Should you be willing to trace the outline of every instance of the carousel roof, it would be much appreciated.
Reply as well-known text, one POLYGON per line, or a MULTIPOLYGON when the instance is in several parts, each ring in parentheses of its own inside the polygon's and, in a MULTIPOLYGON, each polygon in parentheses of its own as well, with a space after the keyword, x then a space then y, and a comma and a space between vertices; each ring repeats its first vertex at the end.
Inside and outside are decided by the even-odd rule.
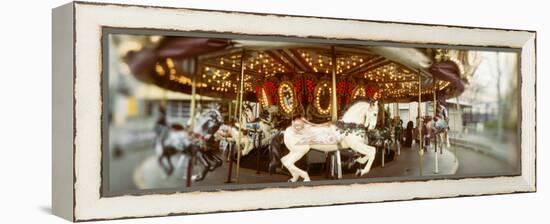
MULTIPOLYGON (((419 78, 422 82, 421 87, 423 101, 432 100, 434 90, 441 96, 451 97, 461 93, 467 83, 467 77, 473 73, 474 68, 464 72, 464 65, 477 66, 473 63, 467 64, 456 60, 435 68, 435 64, 441 65, 439 57, 448 57, 449 52, 444 50, 443 54, 435 49, 404 48, 394 47, 374 47, 351 45, 329 45, 258 41, 176 37, 167 37, 153 44, 144 44, 145 48, 127 54, 126 60, 133 73, 139 80, 157 85, 163 88, 186 93, 190 93, 193 74, 199 74, 197 81, 197 93, 208 96, 234 98, 238 90, 241 71, 241 59, 244 51, 244 90, 249 93, 255 93, 255 87, 268 80, 291 80, 295 77, 302 76, 312 77, 317 80, 331 79, 334 56, 336 64, 335 68, 337 80, 353 80, 353 83, 376 88, 384 102, 409 102, 418 100, 419 86, 419 78)), ((456 55, 463 55, 468 52, 456 51, 456 55)))

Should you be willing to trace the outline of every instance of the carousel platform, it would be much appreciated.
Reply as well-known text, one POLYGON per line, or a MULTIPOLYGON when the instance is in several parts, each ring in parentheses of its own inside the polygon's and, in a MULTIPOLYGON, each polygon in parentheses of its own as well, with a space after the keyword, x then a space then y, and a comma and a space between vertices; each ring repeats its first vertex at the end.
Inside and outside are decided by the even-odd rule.
MULTIPOLYGON (((438 154, 439 172, 434 174, 435 160, 435 152, 429 150, 424 153, 422 167, 422 175, 420 172, 420 159, 417 148, 403 148, 400 155, 396 155, 393 161, 385 163, 384 167, 378 166, 372 168, 370 172, 361 178, 396 177, 428 176, 445 175, 452 175, 456 173, 459 166, 459 162, 451 150, 444 150, 443 154, 438 154)), ((137 189, 181 188, 185 186, 184 169, 177 169, 172 176, 168 177, 163 173, 154 156, 149 156, 136 168, 133 178, 137 189)), ((265 172, 257 173, 256 169, 244 168, 241 167, 239 184, 269 183, 278 182, 286 182, 290 176, 283 174, 269 174, 265 172)), ((209 172, 207 177, 203 181, 197 182, 193 182, 193 186, 213 186, 226 184, 228 169, 228 163, 225 163, 213 172, 209 172)), ((324 174, 310 174, 312 181, 319 180, 327 180, 324 174)), ((359 178, 355 176, 356 175, 343 173, 342 179, 350 179, 359 178)), ((178 161, 174 159, 174 165, 178 161)), ((235 170, 232 177, 235 178, 235 170)))

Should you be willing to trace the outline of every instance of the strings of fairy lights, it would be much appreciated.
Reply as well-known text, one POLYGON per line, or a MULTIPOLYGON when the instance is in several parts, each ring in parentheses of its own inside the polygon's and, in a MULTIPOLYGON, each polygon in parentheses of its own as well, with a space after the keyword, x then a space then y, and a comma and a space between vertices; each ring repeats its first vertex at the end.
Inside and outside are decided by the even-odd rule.
POLYGON ((329 85, 328 81, 323 81, 323 83, 322 83, 316 87, 315 92, 315 100, 314 105, 319 114, 323 115, 327 115, 330 113, 332 104, 330 100, 328 102, 326 106, 326 107, 323 108, 321 105, 321 95, 322 91, 328 91, 329 96, 331 93, 332 95, 332 88, 329 87, 329 85))
MULTIPOLYGON (((389 61, 379 64, 368 64, 369 60, 373 59, 374 55, 339 52, 336 57, 336 74, 342 76, 351 76, 358 79, 363 79, 365 83, 376 86, 383 97, 388 99, 393 98, 395 99, 416 96, 418 95, 418 74, 394 62, 389 61), (363 72, 358 72, 363 67, 371 68, 363 72)), ((249 92, 253 92, 255 86, 267 78, 273 77, 278 74, 305 73, 309 72, 319 75, 329 75, 332 71, 332 63, 331 56, 326 50, 318 49, 294 49, 293 58, 313 71, 304 71, 297 66, 290 70, 287 63, 292 59, 275 59, 272 54, 262 51, 252 51, 246 55, 245 64, 244 89, 249 92)), ((198 87, 205 88, 219 92, 237 92, 240 74, 240 60, 241 54, 237 52, 208 59, 201 62, 200 70, 202 74, 198 82, 198 87)), ((173 59, 168 58, 155 64, 155 73, 159 76, 168 76, 169 80, 180 84, 191 85, 190 75, 186 75, 177 70, 178 66, 173 59)), ((428 94, 433 93, 433 85, 430 80, 423 84, 421 94, 428 94)), ((439 91, 451 84, 445 81, 437 80, 439 91)))

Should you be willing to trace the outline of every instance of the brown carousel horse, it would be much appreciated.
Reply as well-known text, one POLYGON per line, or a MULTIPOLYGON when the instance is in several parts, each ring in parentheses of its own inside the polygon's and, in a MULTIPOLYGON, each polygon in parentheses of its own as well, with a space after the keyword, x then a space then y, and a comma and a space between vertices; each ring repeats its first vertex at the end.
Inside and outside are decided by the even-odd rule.
MULTIPOLYGON (((214 139, 213 135, 218 129, 223 122, 223 118, 217 109, 209 109, 197 116, 194 128, 189 131, 180 124, 173 124, 168 127, 165 122, 158 122, 156 128, 157 136, 154 147, 157 155, 159 164, 167 176, 172 176, 174 169, 172 162, 171 157, 177 154, 181 154, 180 165, 184 164, 183 161, 188 161, 195 156, 203 167, 198 175, 192 178, 197 181, 204 179, 208 171, 212 171, 222 165, 222 160, 215 155, 210 146, 214 139)), ((164 118, 159 119, 164 121, 164 118)))
MULTIPOLYGON (((436 112, 434 117, 428 116, 423 119, 422 126, 422 134, 424 146, 430 146, 430 140, 433 139, 436 147, 438 142, 442 143, 444 142, 446 147, 450 147, 449 139, 448 135, 449 127, 449 119, 447 110, 445 106, 445 99, 441 96, 436 103, 436 112)), ((441 148, 441 154, 442 152, 442 144, 440 144, 441 148)), ((433 149, 437 152, 437 148, 433 149)))

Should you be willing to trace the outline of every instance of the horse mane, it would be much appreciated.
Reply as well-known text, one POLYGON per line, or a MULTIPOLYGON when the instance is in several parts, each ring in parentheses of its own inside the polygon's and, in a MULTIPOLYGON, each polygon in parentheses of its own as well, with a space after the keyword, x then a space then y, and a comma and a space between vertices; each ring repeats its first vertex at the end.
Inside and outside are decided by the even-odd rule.
POLYGON ((203 113, 198 114, 198 116, 196 120, 197 124, 202 125, 204 124, 204 121, 209 119, 208 115, 212 113, 216 114, 215 115, 215 119, 221 123, 223 123, 223 117, 219 111, 219 110, 212 108, 207 108, 207 109, 202 112, 203 113))
POLYGON ((253 108, 251 107, 253 106, 248 103, 244 103, 243 106, 246 110, 247 109, 252 110, 253 108))
POLYGON ((372 103, 376 101, 370 98, 364 97, 359 97, 355 99, 349 104, 344 108, 343 109, 342 111, 346 111, 356 104, 361 102, 372 103))
POLYGON ((365 106, 368 107, 372 107, 374 101, 368 99, 362 98, 356 100, 343 110, 344 113, 342 115, 341 120, 346 122, 350 122, 357 123, 356 120, 360 118, 358 117, 353 117, 355 116, 359 116, 359 113, 363 113, 362 112, 357 110, 361 110, 361 108, 365 106))

